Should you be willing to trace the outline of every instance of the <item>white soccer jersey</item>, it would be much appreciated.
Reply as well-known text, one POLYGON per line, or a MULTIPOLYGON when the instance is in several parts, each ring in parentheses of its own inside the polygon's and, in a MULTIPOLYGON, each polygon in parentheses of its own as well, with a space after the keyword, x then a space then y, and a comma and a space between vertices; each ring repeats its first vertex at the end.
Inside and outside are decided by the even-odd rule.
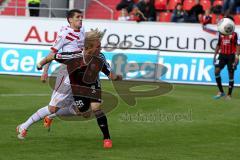
POLYGON ((51 48, 52 51, 55 52, 59 52, 57 51, 62 50, 62 52, 72 52, 82 50, 83 46, 84 46, 84 42, 85 32, 83 27, 82 26, 80 30, 75 30, 69 27, 70 26, 64 26, 66 27, 62 27, 58 34, 57 38, 55 42, 51 48))
MULTIPOLYGON (((57 39, 51 48, 52 52, 57 52, 62 49, 62 52, 73 52, 78 51, 83 49, 84 45, 85 32, 83 27, 79 30, 74 30, 68 26, 64 27, 61 27, 63 28, 59 31, 57 39)), ((67 70, 65 65, 61 65, 56 78, 54 91, 53 91, 50 103, 48 104, 51 106, 55 106, 60 108, 64 107, 68 107, 71 106, 74 100, 73 99, 71 88, 70 84, 67 70)))

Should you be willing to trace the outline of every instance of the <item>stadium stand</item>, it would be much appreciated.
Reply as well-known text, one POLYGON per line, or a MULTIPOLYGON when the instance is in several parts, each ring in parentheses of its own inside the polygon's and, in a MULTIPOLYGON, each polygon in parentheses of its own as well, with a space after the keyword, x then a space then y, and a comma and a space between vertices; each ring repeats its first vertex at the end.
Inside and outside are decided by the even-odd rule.
MULTIPOLYGON (((116 5, 121 1, 119 0, 86 0, 87 2, 86 8, 85 17, 89 19, 112 19, 117 20, 121 12, 116 10, 116 5)), ((157 11, 157 15, 156 20, 159 22, 170 22, 172 13, 177 3, 181 3, 183 4, 183 8, 185 11, 189 11, 195 4, 195 0, 155 0, 154 5, 157 11)), ((27 11, 24 7, 27 7, 27 0, 0 0, 1 7, 0 10, 0 15, 21 16, 26 16, 28 12, 27 11)), ((209 0, 200 0, 200 4, 203 6, 204 10, 210 10, 212 11, 214 7, 219 6, 217 7, 222 7, 223 5, 223 0, 217 0, 213 1, 209 0)), ((212 24, 216 24, 219 18, 223 17, 224 16, 220 13, 211 12, 212 18, 212 24)), ((240 25, 240 14, 238 13, 235 15, 233 15, 236 24, 240 25)), ((140 2, 138 1, 140 0, 132 0, 136 3, 140 2)), ((60 7, 56 6, 52 6, 58 8, 60 7)), ((45 15, 48 16, 48 14, 45 15)))
POLYGON ((209 0, 201 0, 200 3, 203 7, 204 10, 207 10, 211 8, 211 1, 209 0))
POLYGON ((166 0, 155 0, 155 4, 154 5, 156 10, 166 10, 167 9, 167 5, 168 1, 166 0))
POLYGON ((183 4, 183 8, 184 10, 189 11, 195 4, 195 0, 184 0, 183 4))
MULTIPOLYGON (((111 12, 95 1, 90 1, 92 2, 88 5, 86 13, 86 18, 93 19, 110 19, 111 17, 111 12)), ((118 13, 115 8, 116 8, 116 6, 119 2, 120 1, 112 0, 100 0, 98 1, 108 7, 114 11, 113 15, 115 20, 116 19, 118 18, 118 13)))
POLYGON ((218 21, 222 18, 223 18, 223 15, 211 14, 212 20, 212 24, 217 24, 218 21))
POLYGON ((213 2, 213 6, 217 6, 218 5, 223 6, 223 0, 216 0, 213 2))
MULTIPOLYGON (((13 15, 21 16, 25 16, 26 14, 24 13, 26 13, 24 8, 19 8, 22 7, 26 7, 26 0, 10 0, 6 1, 5 7, 0 11, 0 15, 10 15, 15 16, 13 15)), ((3 0, 2 1, 3 3, 3 0)))
POLYGON ((172 11, 173 10, 174 10, 177 3, 181 3, 183 1, 181 0, 169 0, 167 7, 167 9, 172 11))
POLYGON ((235 16, 234 14, 234 20, 236 24, 240 25, 240 14, 236 14, 235 16))
POLYGON ((159 22, 170 22, 171 20, 172 13, 170 12, 161 12, 158 17, 159 18, 157 18, 159 22))

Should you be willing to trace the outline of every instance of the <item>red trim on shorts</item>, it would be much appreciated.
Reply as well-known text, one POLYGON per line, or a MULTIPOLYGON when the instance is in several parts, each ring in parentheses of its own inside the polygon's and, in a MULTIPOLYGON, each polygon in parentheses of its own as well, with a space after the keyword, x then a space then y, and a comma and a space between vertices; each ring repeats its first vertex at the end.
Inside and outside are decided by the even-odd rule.
POLYGON ((65 76, 63 76, 59 85, 55 91, 57 91, 60 87, 63 81, 64 77, 65 76))

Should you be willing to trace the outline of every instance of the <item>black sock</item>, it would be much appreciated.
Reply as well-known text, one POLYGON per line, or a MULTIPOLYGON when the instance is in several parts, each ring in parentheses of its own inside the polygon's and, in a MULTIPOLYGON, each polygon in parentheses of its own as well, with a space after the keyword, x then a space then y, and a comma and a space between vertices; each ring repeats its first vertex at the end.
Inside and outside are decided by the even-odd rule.
POLYGON ((95 111, 95 116, 96 116, 99 127, 101 130, 103 134, 105 140, 106 139, 110 139, 110 135, 109 133, 107 119, 103 111, 101 110, 97 110, 99 111, 95 111))
POLYGON ((224 92, 223 89, 221 80, 221 76, 216 76, 216 80, 217 84, 218 87, 220 92, 223 93, 224 92))
POLYGON ((230 80, 229 81, 228 94, 229 95, 233 94, 232 93, 232 92, 234 85, 234 80, 232 79, 230 80))

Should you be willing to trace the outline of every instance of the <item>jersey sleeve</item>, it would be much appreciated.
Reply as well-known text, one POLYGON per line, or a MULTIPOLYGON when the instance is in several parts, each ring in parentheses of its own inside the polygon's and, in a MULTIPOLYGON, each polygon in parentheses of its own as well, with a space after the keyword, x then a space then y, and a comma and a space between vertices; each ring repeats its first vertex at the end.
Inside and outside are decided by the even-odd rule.
POLYGON ((240 37, 238 33, 236 31, 236 39, 237 43, 235 44, 240 45, 240 37))
POLYGON ((51 48, 52 51, 56 53, 57 52, 61 49, 63 48, 61 47, 63 47, 66 36, 66 34, 67 30, 63 27, 62 28, 58 33, 57 38, 52 47, 51 48))
POLYGON ((111 68, 105 57, 103 53, 100 53, 99 58, 100 56, 100 58, 103 62, 103 66, 101 71, 107 76, 109 76, 111 72, 111 68))
POLYGON ((217 45, 220 46, 221 40, 221 36, 218 32, 217 37, 218 35, 218 41, 217 45))

